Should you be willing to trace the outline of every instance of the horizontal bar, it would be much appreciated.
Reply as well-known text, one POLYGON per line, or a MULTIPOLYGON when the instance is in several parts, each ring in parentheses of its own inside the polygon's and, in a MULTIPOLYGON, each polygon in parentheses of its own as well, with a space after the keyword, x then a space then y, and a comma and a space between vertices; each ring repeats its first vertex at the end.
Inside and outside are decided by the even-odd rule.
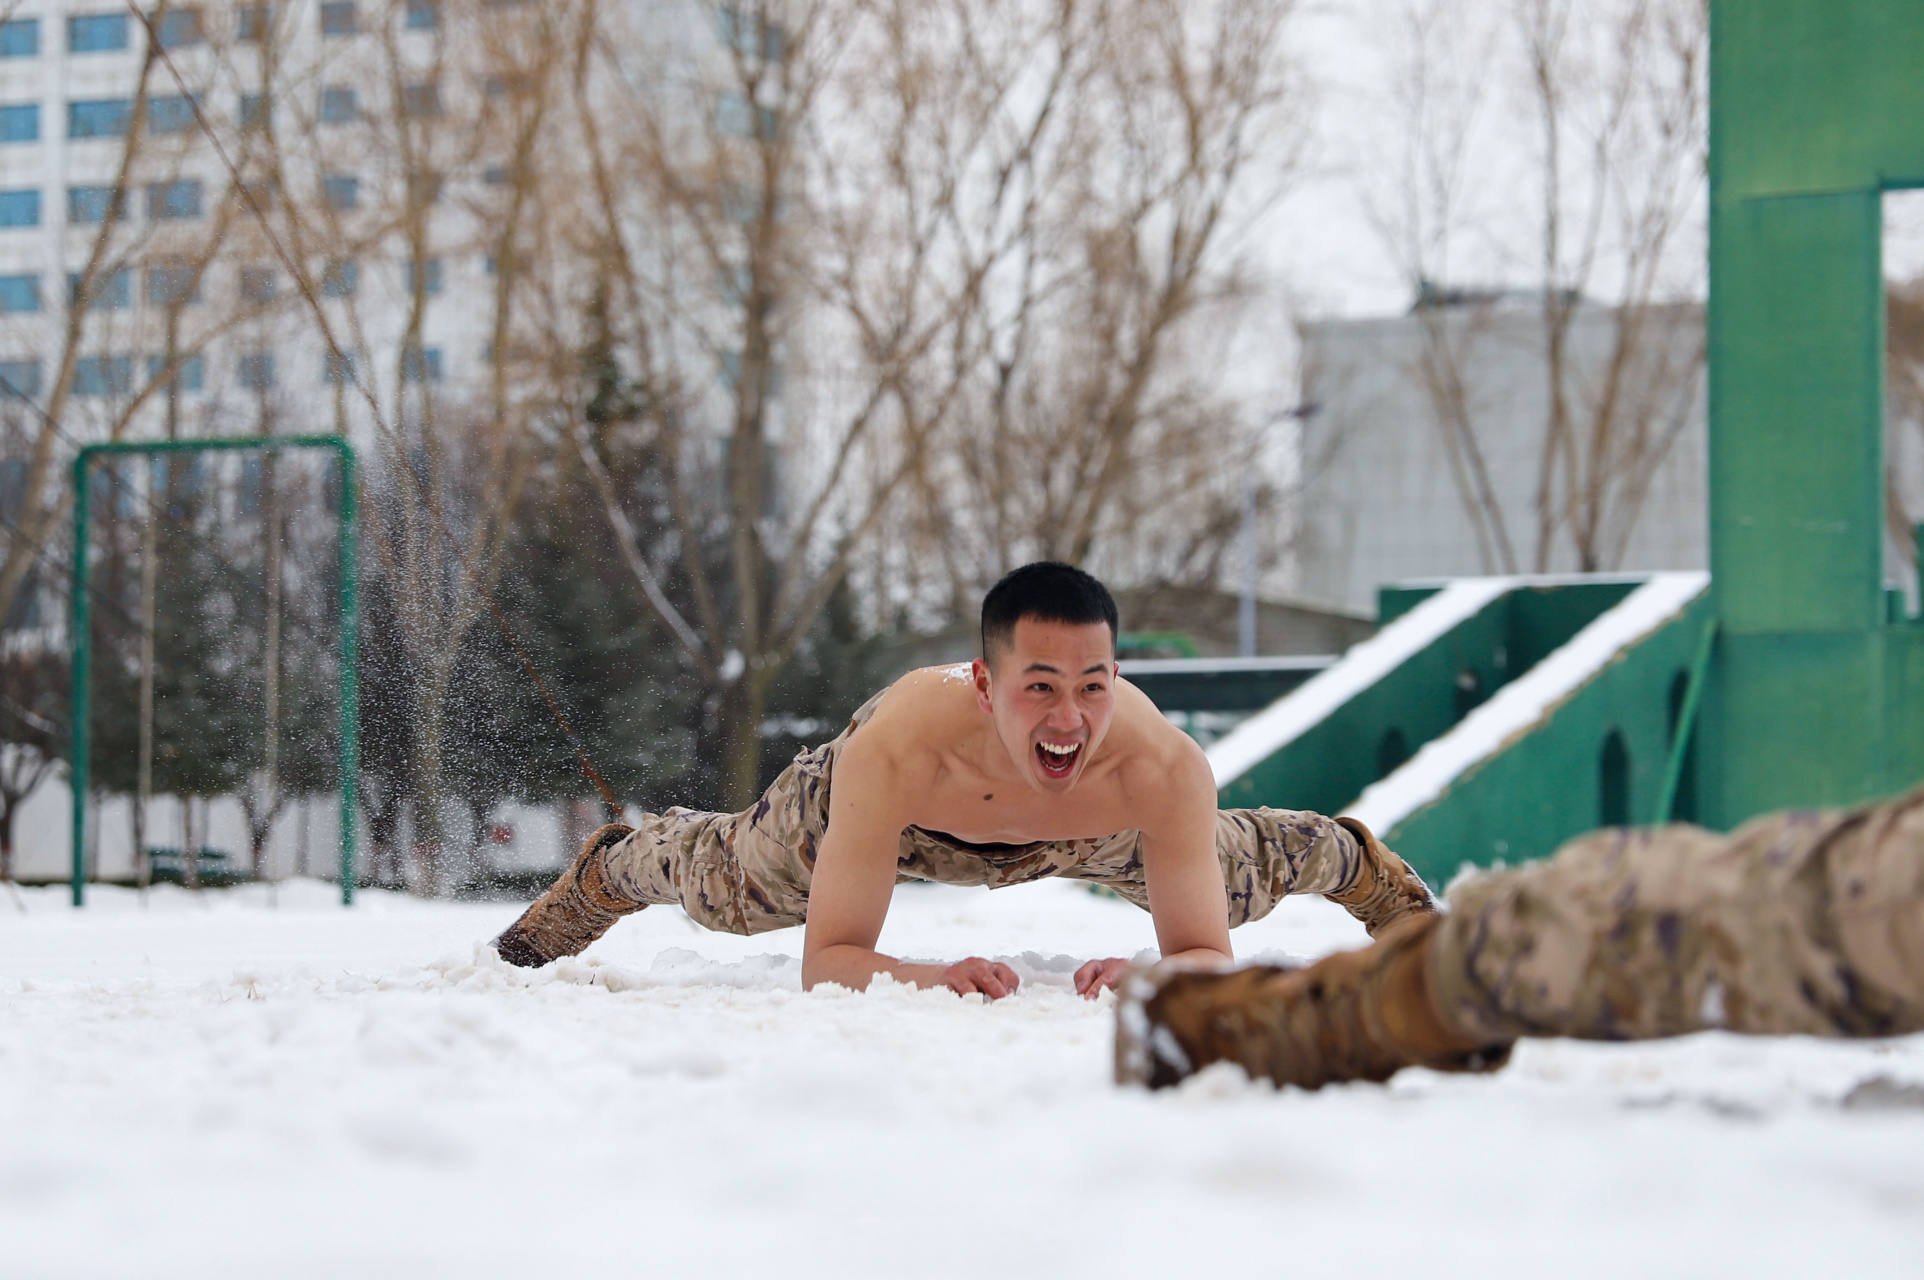
POLYGON ((118 441, 83 446, 78 456, 84 460, 97 455, 181 452, 207 450, 326 448, 335 450, 350 458, 354 456, 353 446, 346 438, 338 435, 206 437, 158 441, 118 441))

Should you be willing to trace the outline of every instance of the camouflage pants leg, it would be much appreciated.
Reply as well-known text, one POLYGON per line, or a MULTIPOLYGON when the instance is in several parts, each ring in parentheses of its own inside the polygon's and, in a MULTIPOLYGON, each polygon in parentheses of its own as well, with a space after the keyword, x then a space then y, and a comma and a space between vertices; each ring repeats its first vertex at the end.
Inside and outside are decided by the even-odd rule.
POLYGON ((677 807, 643 816, 635 830, 604 856, 609 886, 631 900, 651 904, 679 904, 695 922, 713 930, 751 936, 804 923, 816 851, 827 825, 830 771, 839 739, 799 754, 751 809, 738 813, 707 813, 677 807))
POLYGON ((1447 1017, 1468 1035, 1496 1040, 1528 1035, 1637 1040, 1716 1028, 1755 1033, 1873 1036, 1924 1030, 1924 793, 1923 789, 1893 802, 1844 813, 1784 813, 1764 816, 1725 836, 1688 826, 1608 830, 1577 839, 1545 863, 1477 877, 1455 889, 1433 945, 1431 977, 1447 1017))
MULTIPOLYGON (((1217 817, 1216 847, 1228 894, 1229 926, 1233 928, 1267 916, 1285 895, 1322 894, 1343 905, 1373 932, 1408 913, 1435 909, 1428 888, 1405 863, 1375 840, 1361 824, 1308 812, 1261 808, 1220 810, 1217 817)), ((1099 839, 1041 842, 988 851, 913 826, 903 834, 900 877, 998 888, 1058 875, 1103 885, 1145 910, 1149 906, 1139 832, 1127 831, 1099 839)))

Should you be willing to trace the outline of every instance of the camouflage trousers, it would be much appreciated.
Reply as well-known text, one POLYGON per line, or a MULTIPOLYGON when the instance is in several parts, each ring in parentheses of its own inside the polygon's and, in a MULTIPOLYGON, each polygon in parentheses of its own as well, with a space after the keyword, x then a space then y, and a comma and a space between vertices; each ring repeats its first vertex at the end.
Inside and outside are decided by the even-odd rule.
MULTIPOLYGON (((639 904, 680 904, 693 920, 712 930, 749 935, 803 924, 818 849, 827 827, 831 776, 841 746, 873 712, 871 700, 835 740, 800 753, 752 808, 728 815, 677 808, 643 816, 633 833, 607 851, 604 862, 609 889, 639 904)), ((1288 893, 1320 893, 1338 899, 1372 931, 1411 911, 1434 909, 1429 892, 1414 872, 1381 845, 1332 819, 1308 812, 1256 809, 1218 812, 1216 847, 1228 891, 1230 927, 1262 918, 1288 893)), ((1056 876, 1104 885, 1141 908, 1148 909, 1139 832, 1126 831, 1102 838, 984 846, 911 825, 899 839, 897 882, 927 881, 995 889, 1056 876)))
POLYGON ((1924 788, 1896 801, 1847 812, 1793 812, 1764 815, 1726 836, 1685 825, 1603 831, 1572 841, 1547 862, 1474 878, 1454 888, 1431 951, 1432 978, 1447 1018, 1472 1037, 1566 1036, 1595 1039, 1643 1039, 1717 1028, 1749 1033, 1878 1036, 1924 1030, 1924 788))

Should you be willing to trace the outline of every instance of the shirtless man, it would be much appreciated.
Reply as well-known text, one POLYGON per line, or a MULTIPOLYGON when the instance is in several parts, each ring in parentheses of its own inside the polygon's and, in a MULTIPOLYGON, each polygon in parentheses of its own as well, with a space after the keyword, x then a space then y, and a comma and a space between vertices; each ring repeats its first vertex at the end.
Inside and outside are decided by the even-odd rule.
MULTIPOLYGON (((1116 605, 1098 580, 1073 567, 1045 561, 1015 570, 988 592, 982 611, 982 657, 969 666, 912 671, 864 706, 836 740, 799 754, 754 807, 736 815, 677 809, 598 829, 572 867, 493 943, 504 960, 530 968, 583 950, 623 915, 651 904, 677 903, 706 927, 748 935, 805 923, 803 981, 864 989, 878 973, 911 984, 1002 998, 1019 985, 1009 967, 977 956, 946 964, 910 964, 875 951, 895 883, 917 879, 995 888, 1055 875, 1102 883, 1151 913, 1164 960, 1198 968, 1230 965, 1229 928, 1265 915, 1286 893, 1315 891, 1343 904, 1374 933, 1399 920, 1436 909, 1422 880, 1356 821, 1285 810, 1217 810, 1213 776, 1202 750, 1116 672, 1116 605)), ((1075 989, 1091 999, 1124 978, 1126 959, 1090 959, 1075 974, 1075 989)))

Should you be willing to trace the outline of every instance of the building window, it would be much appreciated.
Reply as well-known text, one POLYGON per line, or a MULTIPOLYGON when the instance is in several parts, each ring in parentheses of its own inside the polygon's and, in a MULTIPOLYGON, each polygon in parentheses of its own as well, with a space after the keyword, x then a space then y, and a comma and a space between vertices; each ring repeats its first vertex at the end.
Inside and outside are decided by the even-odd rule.
POLYGON ((0 227, 28 227, 40 225, 40 191, 36 189, 0 190, 0 227))
POLYGON ((132 390, 133 374, 133 358, 127 355, 98 357, 82 357, 75 361, 72 392, 76 396, 92 397, 127 394, 132 390))
POLYGON ((275 384, 275 357, 270 353, 252 353, 240 355, 237 368, 237 380, 242 387, 252 390, 262 391, 272 389, 275 384))
POLYGON ((356 294, 358 272, 356 262, 350 259, 341 259, 329 263, 323 274, 322 291, 324 296, 334 298, 349 298, 356 294))
POLYGON ((123 12, 71 16, 68 20, 68 51, 77 54, 126 50, 129 45, 127 17, 123 12))
POLYGON ((15 104, 0 106, 0 143, 33 142, 39 140, 39 104, 15 104))
POLYGON ((122 268, 114 271, 96 274, 89 297, 82 297, 82 273, 69 273, 69 297, 73 305, 92 310, 119 310, 129 308, 132 298, 132 268, 122 268))
POLYGON ((238 99, 239 122, 243 128, 254 127, 264 122, 267 117, 267 107, 265 95, 243 94, 238 99))
POLYGON ((0 313, 38 312, 41 308, 40 283, 38 275, 0 275, 0 313))
POLYGON ((203 184, 197 179, 181 179, 173 181, 149 184, 147 188, 147 216, 151 221, 197 218, 202 215, 203 184))
POLYGON ((191 8, 171 9, 161 14, 156 14, 160 46, 165 50, 202 44, 205 39, 198 9, 191 8))
POLYGON ((403 107, 406 114, 413 118, 435 118, 441 115, 441 107, 437 85, 432 81, 409 84, 403 88, 403 107))
POLYGON ((442 352, 438 347, 411 348, 403 352, 402 371, 403 381, 440 383, 442 374, 442 352))
POLYGON ((176 264, 150 265, 146 271, 145 287, 147 305, 168 307, 193 305, 199 301, 199 273, 192 265, 176 264))
POLYGON ((277 274, 271 266, 243 266, 239 276, 241 298, 248 303, 264 303, 272 301, 277 296, 277 274))
POLYGON ((353 122, 358 116, 357 92, 351 87, 327 87, 322 89, 319 117, 322 122, 332 124, 353 122))
POLYGON ((124 211, 124 204, 116 198, 116 189, 110 186, 75 186, 68 188, 67 222, 77 225, 96 225, 110 217, 118 219, 124 211))
POLYGON ((331 207, 337 210, 351 210, 358 207, 358 179, 350 175, 332 175, 324 178, 323 183, 324 198, 331 207))
POLYGON ((237 13, 237 38, 244 42, 260 42, 266 39, 271 28, 272 14, 269 6, 262 4, 242 6, 237 13))
POLYGON ((431 257, 423 263, 408 262, 406 272, 407 290, 411 294, 416 290, 418 278, 423 292, 429 295, 437 295, 442 292, 443 282, 442 260, 437 257, 431 257))
POLYGON ((409 30, 434 30, 440 27, 440 6, 437 0, 407 0, 405 8, 405 25, 409 30))
POLYGON ((68 137, 75 139, 122 136, 126 131, 131 113, 131 102, 125 99, 70 101, 69 112, 68 137))
MULTIPOLYGON (((200 392, 204 387, 204 361, 202 355, 197 354, 175 359, 172 389, 179 392, 200 392)), ((150 382, 163 382, 167 366, 166 356, 155 355, 147 358, 147 377, 150 382)))
POLYGON ((321 26, 323 34, 329 37, 354 35, 358 30, 356 7, 352 0, 327 0, 321 7, 321 26))
POLYGON ((160 134, 178 133, 192 129, 196 122, 193 100, 184 95, 150 97, 148 109, 148 127, 153 133, 160 134))
POLYGON ((356 375, 356 362, 353 354, 348 352, 328 352, 324 360, 323 377, 326 384, 337 385, 352 382, 356 375))
POLYGON ((41 362, 34 360, 0 360, 0 393, 18 398, 30 398, 38 395, 42 388, 41 362))
POLYGON ((0 58, 33 57, 39 53, 39 28, 37 19, 28 18, 0 22, 0 58))

